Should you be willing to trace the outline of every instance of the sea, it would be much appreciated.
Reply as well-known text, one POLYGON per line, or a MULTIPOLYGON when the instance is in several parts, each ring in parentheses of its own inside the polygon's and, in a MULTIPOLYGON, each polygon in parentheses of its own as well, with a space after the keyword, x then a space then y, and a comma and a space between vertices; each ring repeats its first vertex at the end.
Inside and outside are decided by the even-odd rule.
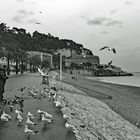
POLYGON ((119 76, 105 77, 88 77, 86 78, 93 80, 91 79, 95 80, 99 80, 100 81, 112 83, 124 85, 129 85, 133 86, 140 87, 140 72, 130 72, 133 73, 133 76, 119 76))

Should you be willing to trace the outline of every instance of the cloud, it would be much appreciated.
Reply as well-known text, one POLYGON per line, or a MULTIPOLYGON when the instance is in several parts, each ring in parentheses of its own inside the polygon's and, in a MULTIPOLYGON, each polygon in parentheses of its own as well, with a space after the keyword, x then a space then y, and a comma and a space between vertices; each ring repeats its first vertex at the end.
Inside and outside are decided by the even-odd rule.
POLYGON ((104 34, 108 34, 110 32, 106 31, 102 31, 101 33, 104 34))
POLYGON ((23 9, 16 11, 20 14, 21 14, 28 16, 33 15, 35 14, 31 11, 29 11, 29 12, 23 9))
POLYGON ((98 26, 112 26, 117 25, 122 26, 123 24, 123 22, 109 18, 103 17, 98 17, 91 19, 89 19, 89 18, 85 16, 81 16, 81 18, 83 18, 86 22, 87 24, 93 26, 91 25, 98 26))
POLYGON ((117 12, 116 10, 112 10, 111 9, 110 14, 113 14, 117 12))
POLYGON ((35 5, 38 3, 35 1, 30 1, 30 4, 35 5))
POLYGON ((25 1, 23 0, 15 0, 22 3, 25 1))
POLYGON ((87 22, 87 24, 92 25, 103 25, 106 21, 110 20, 107 18, 101 17, 97 17, 99 18, 89 19, 87 22))
POLYGON ((16 22, 22 23, 22 21, 23 23, 25 19, 34 15, 35 14, 31 11, 27 11, 23 9, 17 11, 17 15, 16 15, 11 19, 14 20, 16 22))
POLYGON ((134 3, 130 1, 126 1, 125 4, 128 5, 132 4, 134 3))
POLYGON ((122 26, 123 23, 120 21, 114 20, 110 20, 109 22, 104 25, 106 26, 110 26, 117 25, 122 26))
POLYGON ((23 23, 23 19, 24 17, 17 15, 13 17, 12 20, 19 23, 23 23))

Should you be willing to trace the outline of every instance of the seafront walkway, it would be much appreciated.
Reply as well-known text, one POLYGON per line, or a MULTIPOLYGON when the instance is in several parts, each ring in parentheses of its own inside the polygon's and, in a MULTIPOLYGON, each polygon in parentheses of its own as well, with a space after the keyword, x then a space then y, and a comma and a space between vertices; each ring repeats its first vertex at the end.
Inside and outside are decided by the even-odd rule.
POLYGON ((7 100, 11 100, 15 99, 15 95, 19 97, 22 97, 24 101, 23 104, 23 108, 22 106, 23 113, 20 114, 23 119, 22 123, 19 126, 19 121, 20 120, 16 119, 16 115, 15 110, 20 110, 19 104, 15 104, 12 109, 13 110, 10 110, 10 106, 9 104, 3 105, 5 104, 0 104, 0 108, 12 117, 9 121, 4 121, 0 118, 0 140, 11 140, 9 139, 18 140, 25 140, 29 139, 34 140, 74 140, 76 139, 73 133, 68 133, 68 131, 65 126, 65 120, 64 120, 61 112, 55 107, 53 99, 50 99, 48 94, 44 96, 39 97, 31 96, 31 94, 34 87, 38 95, 43 94, 44 89, 45 85, 42 85, 42 77, 38 74, 40 73, 24 73, 26 74, 13 75, 7 80, 5 89, 4 98, 7 100), (29 138, 28 135, 25 131, 25 124, 29 124, 25 121, 27 121, 27 114, 28 112, 32 113, 36 117, 30 120, 36 124, 37 125, 30 125, 29 128, 38 133, 30 136, 29 138), (45 126, 43 121, 40 120, 40 116, 37 111, 38 110, 42 110, 47 112, 53 116, 52 123, 49 123, 45 126), (23 94, 22 92, 21 94, 21 89, 22 85, 26 87, 23 94))

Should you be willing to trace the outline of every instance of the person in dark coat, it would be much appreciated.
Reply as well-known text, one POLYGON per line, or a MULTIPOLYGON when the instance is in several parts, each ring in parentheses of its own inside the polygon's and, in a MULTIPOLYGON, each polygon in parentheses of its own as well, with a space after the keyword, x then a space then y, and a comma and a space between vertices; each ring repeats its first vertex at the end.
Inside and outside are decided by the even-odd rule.
POLYGON ((0 65, 0 101, 4 100, 3 99, 4 88, 6 81, 7 78, 6 77, 5 69, 3 68, 1 64, 0 65))

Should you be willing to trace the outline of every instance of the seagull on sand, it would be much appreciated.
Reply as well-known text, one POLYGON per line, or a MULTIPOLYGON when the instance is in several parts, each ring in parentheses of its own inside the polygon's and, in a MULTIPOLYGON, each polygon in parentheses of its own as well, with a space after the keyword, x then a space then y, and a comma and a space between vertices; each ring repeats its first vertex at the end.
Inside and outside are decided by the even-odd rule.
POLYGON ((66 121, 65 126, 68 130, 68 132, 76 130, 75 129, 75 127, 67 122, 66 121))
POLYGON ((100 49, 99 50, 109 49, 107 50, 112 51, 114 51, 112 52, 116 54, 116 52, 115 48, 111 48, 107 46, 105 46, 100 49))
POLYGON ((67 121, 67 120, 71 119, 71 117, 65 114, 63 114, 63 118, 67 121))
POLYGON ((60 103, 62 102, 56 101, 54 101, 55 105, 57 108, 62 109, 63 107, 64 106, 60 103))

